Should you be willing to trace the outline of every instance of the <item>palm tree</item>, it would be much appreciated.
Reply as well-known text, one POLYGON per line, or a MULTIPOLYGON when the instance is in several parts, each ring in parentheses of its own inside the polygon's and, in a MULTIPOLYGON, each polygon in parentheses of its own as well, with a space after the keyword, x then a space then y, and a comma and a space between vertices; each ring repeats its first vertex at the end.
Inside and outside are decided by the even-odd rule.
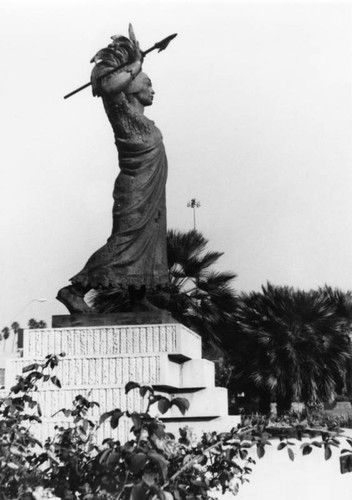
MULTIPOLYGON (((341 323, 341 329, 344 329, 345 333, 351 337, 352 329, 352 292, 350 291, 344 292, 339 289, 330 287, 326 284, 323 288, 319 288, 319 292, 330 301, 334 308, 335 312, 341 323)), ((343 385, 340 388, 340 392, 345 393, 346 396, 352 397, 352 360, 348 359, 346 363, 345 377, 343 385)))
POLYGON ((234 366, 232 382, 237 388, 259 396, 261 411, 268 413, 270 409, 270 400, 276 400, 278 413, 283 413, 289 410, 295 396, 307 403, 318 400, 328 400, 333 398, 339 385, 343 384, 346 361, 352 358, 349 338, 346 334, 346 323, 337 316, 333 305, 327 297, 316 291, 305 292, 288 287, 277 287, 267 284, 260 293, 243 294, 239 299, 236 323, 237 327, 232 334, 224 338, 227 349, 232 355, 234 366))
POLYGON ((16 336, 18 333, 20 326, 18 322, 14 322, 11 324, 11 328, 13 331, 13 337, 12 352, 14 352, 16 340, 16 336))
POLYGON ((205 340, 217 338, 217 331, 220 325, 229 321, 236 308, 237 302, 235 293, 231 285, 236 274, 229 272, 217 272, 212 267, 224 253, 215 251, 205 251, 208 241, 197 229, 185 232, 173 230, 169 230, 167 239, 170 286, 168 299, 164 304, 165 308, 171 311, 175 319, 200 332, 205 340))
POLYGON ((31 329, 45 329, 47 326, 46 322, 45 322, 42 320, 38 321, 33 318, 31 318, 28 322, 28 328, 31 329))
POLYGON ((3 350, 5 350, 5 343, 6 341, 9 337, 10 333, 10 329, 8 327, 4 327, 1 332, 2 334, 3 340, 4 338, 3 350))
MULTIPOLYGON (((222 323, 229 321, 236 307, 236 296, 231 284, 236 275, 229 272, 216 272, 212 267, 224 253, 213 251, 206 251, 208 240, 197 230, 184 231, 169 230, 167 236, 167 247, 169 278, 169 288, 162 290, 157 290, 149 294, 148 298, 155 306, 170 311, 174 318, 201 334, 205 340, 218 338, 218 331, 222 323)), ((111 289, 106 291, 97 291, 90 299, 92 306, 99 312, 118 312, 127 300, 125 295, 119 290, 111 289)))

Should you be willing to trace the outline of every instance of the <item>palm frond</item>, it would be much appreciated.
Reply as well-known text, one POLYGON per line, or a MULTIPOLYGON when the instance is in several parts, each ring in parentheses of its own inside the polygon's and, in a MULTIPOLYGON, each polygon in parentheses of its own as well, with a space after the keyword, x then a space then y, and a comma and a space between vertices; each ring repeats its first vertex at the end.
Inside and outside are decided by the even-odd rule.
POLYGON ((208 272, 205 276, 200 278, 198 282, 198 287, 207 292, 215 291, 219 289, 224 289, 231 290, 229 284, 238 276, 234 273, 226 272, 218 272, 211 270, 213 271, 208 272))
POLYGON ((173 266, 175 263, 184 264, 189 259, 196 255, 199 255, 204 249, 208 242, 208 241, 201 233, 196 230, 193 230, 185 232, 170 229, 167 234, 167 247, 168 263, 169 267, 173 266))

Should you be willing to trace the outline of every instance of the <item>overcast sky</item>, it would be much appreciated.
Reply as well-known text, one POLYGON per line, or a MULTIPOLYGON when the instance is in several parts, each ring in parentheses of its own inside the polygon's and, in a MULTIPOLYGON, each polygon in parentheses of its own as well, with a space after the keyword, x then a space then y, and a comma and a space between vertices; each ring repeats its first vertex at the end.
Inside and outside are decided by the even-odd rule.
POLYGON ((0 5, 0 39, 2 66, 0 85, 1 161, 0 208, 1 246, 0 328, 15 319, 24 325, 30 316, 50 322, 51 314, 67 314, 65 307, 54 299, 58 290, 83 267, 90 255, 105 243, 111 231, 112 187, 119 170, 113 135, 99 99, 92 97, 90 88, 64 101, 63 95, 90 80, 90 57, 109 43, 111 34, 126 34, 131 21, 143 50, 173 32, 179 34, 165 52, 147 55, 143 70, 150 75, 156 93, 153 105, 145 114, 154 120, 163 133, 169 161, 169 177, 167 187, 168 224, 170 228, 192 229, 193 217, 187 202, 194 197, 202 203, 197 212, 197 227, 210 241, 210 248, 225 252, 219 267, 239 274, 234 284, 238 291, 258 290, 267 280, 278 285, 290 285, 307 289, 326 284, 352 290, 352 143, 352 7, 350 3, 260 2, 145 1, 73 0, 29 1, 3 0, 0 5), (34 298, 48 298, 46 303, 30 302, 34 298))

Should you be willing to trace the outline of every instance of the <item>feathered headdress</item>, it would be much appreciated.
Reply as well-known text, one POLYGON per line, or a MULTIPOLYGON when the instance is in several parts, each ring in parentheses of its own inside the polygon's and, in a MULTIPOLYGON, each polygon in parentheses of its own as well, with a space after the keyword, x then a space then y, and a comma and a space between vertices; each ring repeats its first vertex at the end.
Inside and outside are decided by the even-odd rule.
POLYGON ((115 35, 111 37, 113 41, 105 48, 99 50, 91 60, 90 62, 96 64, 92 71, 91 78, 92 87, 93 91, 93 95, 100 95, 100 87, 99 82, 102 77, 114 68, 117 68, 122 65, 131 63, 135 61, 139 52, 140 52, 139 45, 134 33, 132 25, 129 23, 129 38, 122 35, 115 35))

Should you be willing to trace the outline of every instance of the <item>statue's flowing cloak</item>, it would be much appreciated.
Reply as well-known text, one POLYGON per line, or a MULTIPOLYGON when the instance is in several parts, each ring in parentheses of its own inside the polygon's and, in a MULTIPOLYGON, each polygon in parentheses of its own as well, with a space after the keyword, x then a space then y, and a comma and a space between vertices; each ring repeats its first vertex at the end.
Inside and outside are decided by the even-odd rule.
POLYGON ((115 134, 115 140, 118 151, 120 171, 114 186, 113 224, 112 233, 106 244, 91 256, 82 271, 71 279, 72 283, 91 288, 106 288, 110 286, 126 288, 130 285, 138 287, 145 285, 150 289, 168 284, 168 275, 166 245, 166 207, 165 190, 167 175, 167 161, 161 133, 154 123, 142 115, 134 118, 129 116, 129 127, 124 126, 121 134, 121 121, 116 120, 118 111, 116 106, 109 109, 105 106, 115 134))

